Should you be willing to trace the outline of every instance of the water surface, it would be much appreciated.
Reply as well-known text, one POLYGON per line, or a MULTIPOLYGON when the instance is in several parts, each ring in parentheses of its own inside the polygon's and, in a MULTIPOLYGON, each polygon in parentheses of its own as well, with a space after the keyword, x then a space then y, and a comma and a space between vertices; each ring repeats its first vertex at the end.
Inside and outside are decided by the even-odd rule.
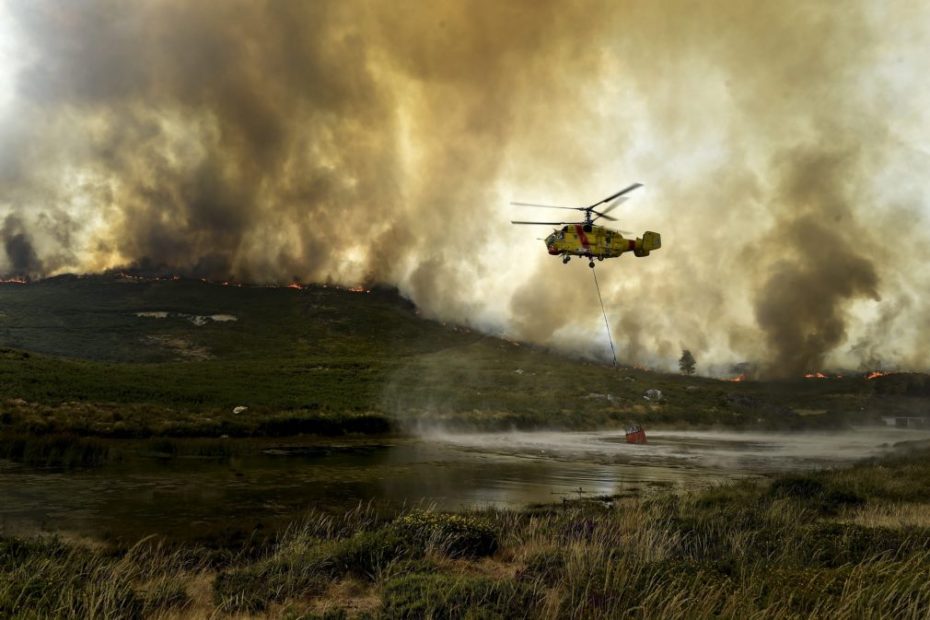
POLYGON ((0 460, 0 533, 50 531, 87 537, 132 540, 152 533, 177 538, 199 538, 280 526, 313 509, 340 510, 368 501, 385 506, 429 504, 448 511, 490 506, 512 508, 587 496, 641 493, 660 488, 691 488, 743 477, 845 464, 900 449, 902 442, 930 441, 930 432, 879 428, 836 433, 787 433, 650 431, 648 445, 626 444, 622 432, 530 432, 451 434, 437 433, 385 443, 331 442, 309 446, 293 442, 255 446, 242 456, 221 459, 136 457, 125 462, 89 470, 65 472, 33 469, 0 460))

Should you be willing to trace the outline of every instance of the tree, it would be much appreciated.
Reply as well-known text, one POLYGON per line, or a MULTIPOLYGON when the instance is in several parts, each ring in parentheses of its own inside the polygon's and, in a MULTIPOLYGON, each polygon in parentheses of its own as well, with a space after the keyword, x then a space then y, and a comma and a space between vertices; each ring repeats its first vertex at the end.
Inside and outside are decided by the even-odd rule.
POLYGON ((682 374, 692 375, 695 371, 696 360, 689 350, 684 349, 681 357, 679 360, 679 367, 682 374))

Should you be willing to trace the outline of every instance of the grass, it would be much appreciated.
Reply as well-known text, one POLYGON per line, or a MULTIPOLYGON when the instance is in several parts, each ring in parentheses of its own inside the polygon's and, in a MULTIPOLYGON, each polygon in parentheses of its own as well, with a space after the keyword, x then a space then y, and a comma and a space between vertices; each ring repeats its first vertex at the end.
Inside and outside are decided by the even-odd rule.
MULTIPOLYGON (((116 549, 57 539, 0 537, 0 617, 166 617, 248 615, 301 618, 846 617, 893 616, 926 617, 930 605, 930 454, 918 453, 852 468, 727 485, 690 494, 578 501, 523 511, 484 511, 453 515, 419 510, 388 514, 366 508, 335 515, 316 513, 279 534, 227 535, 208 548, 148 540, 116 549)), ((622 368, 571 358, 422 318, 391 290, 356 293, 322 286, 301 290, 218 286, 190 280, 126 282, 110 277, 61 277, 26 286, 0 286, 0 457, 39 467, 82 468, 119 460, 132 450, 164 459, 186 456, 227 459, 244 449, 239 437, 382 435, 436 424, 448 429, 587 429, 626 425, 776 429, 829 428, 878 420, 879 414, 921 413, 930 397, 926 375, 739 383, 622 368), (188 315, 234 314, 236 321, 193 324, 188 315), (642 395, 649 387, 663 391, 662 401, 646 401, 642 395), (137 317, 136 312, 169 312, 165 319, 137 317)))
POLYGON ((262 540, 225 553, 198 548, 171 547, 146 540, 122 552, 48 539, 0 539, 0 615, 131 617, 176 615, 217 616, 248 614, 260 617, 495 618, 925 617, 930 613, 930 452, 915 453, 844 469, 778 477, 768 481, 745 481, 682 495, 660 493, 639 499, 574 501, 525 511, 480 511, 454 515, 414 509, 389 516, 366 507, 336 515, 315 513, 271 540, 262 540))
POLYGON ((119 554, 90 550, 58 541, 38 539, 24 541, 0 537, 0 616, 6 617, 133 618, 150 617, 157 612, 182 611, 190 605, 191 600, 187 592, 190 577, 201 569, 180 553, 173 553, 147 541, 119 554))
POLYGON ((612 366, 565 356, 419 317, 415 308, 392 291, 353 292, 321 285, 302 289, 221 286, 192 280, 126 281, 109 276, 61 277, 26 285, 0 285, 0 430, 29 434, 57 433, 118 438, 159 436, 282 436, 298 434, 378 434, 437 424, 450 429, 584 429, 618 427, 636 421, 649 427, 676 426, 769 429, 834 428, 878 420, 879 415, 922 411, 929 397, 924 375, 892 375, 871 381, 861 378, 736 383, 612 366), (191 315, 233 314, 237 321, 193 324, 191 315), (642 395, 651 387, 663 391, 662 401, 649 402, 642 395), (167 312, 167 318, 138 317, 139 312, 167 312), (249 408, 240 415, 232 414, 239 405, 249 408))

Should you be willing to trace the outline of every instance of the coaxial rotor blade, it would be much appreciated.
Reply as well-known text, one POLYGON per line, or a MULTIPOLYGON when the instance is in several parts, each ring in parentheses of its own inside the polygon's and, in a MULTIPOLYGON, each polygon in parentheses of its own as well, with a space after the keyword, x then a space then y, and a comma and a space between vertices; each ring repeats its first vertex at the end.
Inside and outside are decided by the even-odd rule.
POLYGON ((534 203, 516 202, 512 202, 509 204, 516 206, 523 206, 541 208, 548 208, 570 210, 583 210, 582 208, 574 207, 570 207, 550 205, 538 204, 534 203))
POLYGON ((603 212, 599 212, 592 209, 591 213, 598 215, 592 219, 592 222, 600 218, 604 218, 605 220, 612 221, 617 221, 617 218, 607 215, 603 212))
POLYGON ((621 196, 616 198, 607 204, 605 208, 601 209, 600 214, 606 214, 615 209, 615 208, 629 199, 629 196, 621 196))
POLYGON ((512 224, 533 225, 564 225, 569 223, 561 222, 546 222, 524 221, 511 221, 512 224))
POLYGON ((610 201, 614 199, 638 188, 643 186, 641 183, 635 183, 604 199, 593 204, 585 209, 590 209, 599 205, 610 201))

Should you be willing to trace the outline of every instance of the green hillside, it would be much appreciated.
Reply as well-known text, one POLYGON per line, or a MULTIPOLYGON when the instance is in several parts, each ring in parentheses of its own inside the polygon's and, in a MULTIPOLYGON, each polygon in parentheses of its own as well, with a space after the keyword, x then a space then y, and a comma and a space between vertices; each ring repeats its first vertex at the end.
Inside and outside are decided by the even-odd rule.
POLYGON ((274 288, 229 286, 192 280, 150 280, 120 276, 62 276, 26 285, 0 284, 0 388, 3 424, 9 428, 105 435, 195 434, 199 435, 402 430, 405 424, 441 423, 455 427, 505 428, 512 427, 592 428, 638 421, 654 426, 662 424, 778 428, 827 427, 876 419, 880 412, 913 410, 915 398, 898 389, 875 395, 883 380, 867 381, 861 377, 769 383, 724 381, 657 373, 584 361, 422 318, 414 306, 390 289, 356 292, 334 287, 274 288), (660 401, 646 401, 643 393, 652 387, 664 393, 660 401), (249 407, 245 413, 233 414, 237 406, 249 407))

